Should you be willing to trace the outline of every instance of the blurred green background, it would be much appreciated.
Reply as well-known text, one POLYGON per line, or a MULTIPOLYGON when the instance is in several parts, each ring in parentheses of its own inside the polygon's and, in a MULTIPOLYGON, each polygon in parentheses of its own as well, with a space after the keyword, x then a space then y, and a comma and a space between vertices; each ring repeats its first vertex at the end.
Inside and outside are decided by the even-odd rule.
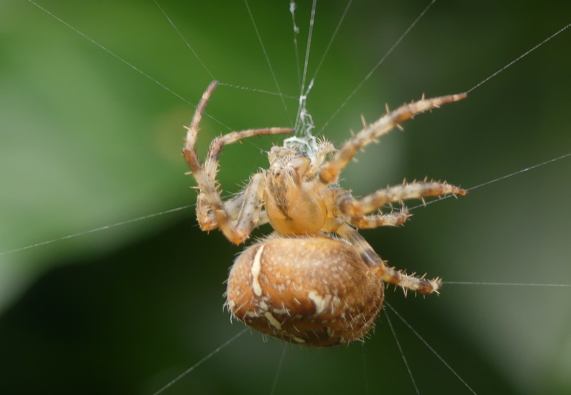
MULTIPOLYGON (((78 1, 42 0, 40 4, 135 67, 131 67, 28 2, 4 0, 0 6, 0 253, 0 288, 0 394, 150 394, 242 329, 222 310, 224 283, 231 262, 241 248, 230 245, 219 233, 203 234, 197 227, 191 206, 196 196, 180 155, 184 124, 191 119, 194 104, 211 79, 152 1, 78 1), (179 207, 178 211, 21 251, 13 249, 179 207), (136 68, 160 83, 149 81, 136 68)), ((344 185, 361 194, 390 183, 428 176, 469 187, 571 151, 570 105, 571 71, 571 30, 473 92, 469 100, 421 117, 369 149, 345 174, 344 185)), ((456 281, 571 283, 570 220, 571 158, 478 189, 462 201, 452 199, 418 210, 408 227, 365 232, 373 246, 396 266, 456 281)), ((571 288, 448 285, 439 297, 421 298, 387 290, 387 299, 478 394, 571 394, 571 288)), ((438 2, 322 132, 337 144, 359 128, 361 114, 371 121, 383 113, 385 101, 393 107, 423 94, 436 95, 465 91, 571 20, 570 1, 438 2)), ((281 343, 249 331, 168 390, 167 394, 415 393, 384 314, 367 343, 332 349, 283 348, 281 343)), ((428 1, 354 1, 318 75, 308 103, 318 130, 364 76, 388 50, 428 1)), ((256 89, 276 90, 245 7, 242 1, 159 1, 217 80, 256 89)), ((278 97, 222 86, 212 99, 207 112, 232 129, 290 125, 296 110, 296 98, 286 98, 287 112, 278 97)), ((283 93, 297 96, 298 86, 288 1, 249 1, 283 93)), ((421 393, 470 393, 467 389, 393 313, 390 317, 421 393)), ((266 163, 264 151, 281 139, 261 138, 227 149, 222 156, 221 182, 228 193, 237 191, 249 174, 266 163)), ((312 76, 347 3, 319 2, 308 72, 312 76)), ((309 1, 298 1, 300 57, 308 29, 309 1)), ((228 129, 206 118, 200 138, 201 153, 214 136, 228 129)))

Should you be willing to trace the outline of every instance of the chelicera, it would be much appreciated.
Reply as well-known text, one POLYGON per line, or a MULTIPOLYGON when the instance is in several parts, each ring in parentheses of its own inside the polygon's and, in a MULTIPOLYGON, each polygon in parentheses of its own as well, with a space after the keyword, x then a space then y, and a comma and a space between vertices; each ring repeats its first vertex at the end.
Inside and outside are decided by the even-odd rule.
POLYGON ((198 222, 203 232, 218 229, 234 244, 244 243, 256 227, 269 223, 274 231, 270 236, 246 248, 236 259, 231 269, 227 283, 226 304, 232 316, 261 332, 291 342, 313 346, 331 346, 363 339, 372 328, 383 304, 385 282, 425 295, 437 293, 442 284, 440 278, 428 279, 411 275, 387 265, 357 230, 404 224, 410 216, 405 208, 397 212, 383 213, 380 209, 391 203, 402 203, 407 200, 449 195, 465 196, 466 190, 445 182, 427 181, 406 183, 381 189, 359 199, 338 184, 339 176, 358 151, 416 115, 465 98, 465 93, 418 100, 389 112, 373 123, 363 123, 363 129, 337 149, 328 141, 294 137, 285 140, 283 146, 273 146, 269 152, 269 168, 255 173, 241 192, 228 200, 222 200, 216 177, 220 152, 224 146, 254 136, 293 133, 292 128, 274 128, 252 129, 228 133, 212 140, 204 163, 199 161, 195 149, 199 126, 207 103, 217 85, 214 80, 203 94, 187 132, 183 152, 199 190, 196 208, 198 222))

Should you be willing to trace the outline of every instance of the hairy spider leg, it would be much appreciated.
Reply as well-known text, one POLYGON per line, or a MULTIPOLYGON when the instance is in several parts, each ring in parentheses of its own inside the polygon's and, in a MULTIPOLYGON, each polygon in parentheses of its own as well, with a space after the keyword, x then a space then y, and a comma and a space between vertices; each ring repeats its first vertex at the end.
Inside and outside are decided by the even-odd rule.
POLYGON ((381 208, 386 204, 408 200, 417 199, 422 199, 426 197, 439 197, 447 195, 462 196, 466 195, 467 191, 459 187, 443 182, 432 181, 416 182, 409 183, 403 182, 403 185, 390 186, 376 191, 360 199, 355 199, 348 194, 341 196, 337 203, 340 211, 354 219, 362 218, 366 214, 373 212, 381 208))
POLYGON ((187 131, 183 153, 185 159, 198 185, 199 193, 197 200, 197 218, 201 229, 206 231, 219 228, 232 243, 239 244, 245 241, 258 221, 260 208, 260 195, 263 188, 263 174, 253 176, 249 184, 239 197, 225 203, 221 198, 216 178, 218 167, 218 157, 224 145, 231 144, 246 138, 262 135, 270 135, 290 133, 294 130, 290 128, 273 128, 251 129, 233 132, 217 137, 212 141, 204 165, 199 162, 195 147, 201 119, 210 98, 217 85, 217 81, 212 81, 203 94, 194 114, 190 126, 186 127, 187 131))
POLYGON ((360 150, 369 144, 376 141, 382 136, 416 115, 433 109, 438 108, 442 105, 459 101, 467 97, 467 93, 456 94, 421 100, 403 105, 395 110, 388 113, 372 124, 365 125, 363 129, 346 142, 330 161, 323 164, 319 174, 321 182, 328 184, 336 183, 340 174, 356 154, 360 150))
POLYGON ((400 210, 402 211, 391 213, 385 214, 365 215, 351 218, 350 223, 354 226, 360 229, 373 229, 379 227, 393 227, 403 225, 412 215, 405 209, 400 210))
POLYGON ((430 280, 422 277, 416 277, 413 275, 409 275, 393 267, 388 266, 363 237, 354 229, 347 225, 341 225, 336 232, 341 237, 351 243, 358 252, 363 260, 368 264, 375 267, 378 271, 379 276, 382 281, 388 283, 401 287, 406 294, 408 290, 414 291, 424 295, 437 293, 441 286, 442 282, 438 277, 430 280))
MULTIPOLYGON (((243 192, 243 200, 232 226, 231 227, 220 225, 221 229, 226 237, 235 244, 239 244, 245 241, 249 236, 253 229, 265 222, 259 219, 266 217, 261 214, 263 203, 263 196, 265 184, 265 177, 263 173, 256 173, 250 180, 248 185, 243 192)), ((220 224, 220 218, 218 220, 220 224)))

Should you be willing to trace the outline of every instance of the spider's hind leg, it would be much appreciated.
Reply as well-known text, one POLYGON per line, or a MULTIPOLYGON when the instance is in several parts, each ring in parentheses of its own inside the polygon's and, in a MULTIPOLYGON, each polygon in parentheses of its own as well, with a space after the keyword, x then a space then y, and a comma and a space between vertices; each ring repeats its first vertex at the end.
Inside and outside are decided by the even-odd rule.
POLYGON ((388 266, 379 256, 362 236, 354 229, 347 225, 341 225, 336 231, 340 236, 351 243, 358 252, 363 260, 369 265, 375 267, 379 274, 380 279, 384 282, 392 284, 401 287, 405 293, 410 290, 425 295, 434 293, 438 293, 442 283, 441 279, 437 278, 431 279, 427 279, 423 277, 417 277, 413 275, 409 275, 393 267, 388 266))

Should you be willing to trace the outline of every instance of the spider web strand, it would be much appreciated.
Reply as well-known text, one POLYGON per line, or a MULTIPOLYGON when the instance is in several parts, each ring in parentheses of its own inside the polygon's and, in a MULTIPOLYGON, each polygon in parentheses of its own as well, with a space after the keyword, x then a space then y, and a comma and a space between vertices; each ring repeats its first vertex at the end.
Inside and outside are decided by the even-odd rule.
POLYGON ((396 332, 392 324, 391 320, 389 316, 388 311, 385 311, 385 317, 389 325, 390 330, 398 348, 400 355, 407 370, 408 374, 410 378, 416 394, 420 395, 420 392, 415 380, 411 369, 409 365, 401 345, 396 334, 396 332))
POLYGON ((323 133, 331 122, 347 104, 377 70, 395 50, 406 37, 420 21, 423 17, 435 3, 437 0, 432 0, 420 13, 389 49, 357 85, 327 120, 324 124, 319 133, 323 133))
POLYGON ((280 375, 281 375, 283 366, 283 362, 284 362, 287 351, 287 343, 284 343, 280 356, 277 367, 272 384, 270 395, 274 395, 275 394, 280 375))
POLYGON ((243 0, 248 13, 251 22, 255 31, 256 36, 263 53, 266 63, 270 71, 273 81, 280 96, 284 109, 287 115, 287 107, 280 85, 278 81, 273 67, 268 54, 257 25, 253 14, 249 5, 248 0, 243 0))
MULTIPOLYGON (((307 72, 309 61, 315 19, 317 0, 313 0, 311 12, 310 17, 309 29, 307 41, 306 46, 306 51, 304 61, 304 65, 299 97, 299 103, 296 116, 294 128, 297 132, 300 126, 303 122, 302 117, 302 111, 304 111, 306 103, 305 97, 308 93, 305 88, 306 84, 307 72)), ((310 86, 312 85, 310 82, 310 86)))
POLYGON ((369 392, 368 364, 367 360, 366 347, 363 345, 361 348, 362 363, 363 369, 363 384, 365 395, 369 395, 370 391, 369 392))
POLYGON ((223 349, 228 346, 244 334, 248 330, 245 328, 239 332, 223 343, 208 354, 195 363, 155 392, 154 391, 153 395, 159 395, 186 376, 188 375, 197 368, 210 359, 223 349))
MULTIPOLYGON (((169 24, 193 55, 206 72, 207 72, 212 80, 218 80, 198 54, 194 48, 186 38, 163 7, 159 4, 157 0, 152 0, 166 19, 169 24)), ((275 96, 281 96, 281 92, 273 92, 268 90, 249 87, 231 83, 225 82, 219 80, 218 85, 240 90, 275 96)), ((284 97, 290 99, 297 99, 294 95, 284 95, 284 97)))
POLYGON ((0 256, 4 256, 25 251, 31 249, 44 246, 58 242, 72 239, 103 231, 117 227, 134 223, 150 219, 152 218, 185 210, 195 206, 191 204, 165 210, 126 220, 98 227, 84 231, 70 234, 56 238, 34 243, 26 246, 5 251, 0 252, 0 256))
POLYGON ((153 0, 154 3, 161 12, 171 26, 193 55, 206 72, 208 73, 212 80, 216 80, 216 79, 211 71, 202 60, 201 58, 195 50, 190 43, 182 33, 174 22, 170 17, 166 11, 160 5, 157 0, 153 0))
POLYGON ((311 79, 314 80, 316 79, 317 75, 320 70, 335 39, 339 31, 352 4, 353 0, 349 0, 333 33, 319 62, 311 79))
MULTIPOLYGON (((553 158, 524 168, 498 177, 482 183, 473 186, 466 189, 467 191, 472 192, 495 183, 502 181, 526 172, 537 169, 544 166, 554 163, 567 158, 571 157, 571 152, 553 158)), ((453 195, 447 195, 409 208, 409 212, 415 210, 419 208, 426 207, 433 204, 453 197, 453 195)))
POLYGON ((534 283, 512 282, 485 282, 463 281, 445 281, 444 284, 447 285, 462 285, 485 286, 504 286, 527 287, 551 287, 558 288, 556 287, 565 288, 571 288, 571 284, 559 283, 534 283))
POLYGON ((385 303, 389 308, 413 333, 442 363, 455 375, 458 380, 462 382, 464 385, 472 394, 477 395, 473 388, 469 386, 469 385, 446 361, 417 331, 413 328, 411 324, 402 317, 389 303, 385 302, 385 303))
POLYGON ((468 90, 466 93, 470 93, 489 81, 490 80, 495 77, 521 60, 559 35, 571 27, 571 23, 569 23, 531 48, 529 49, 519 56, 478 83, 468 90))
MULTIPOLYGON (((189 100, 141 69, 131 63, 116 53, 94 39, 74 26, 64 20, 46 8, 42 6, 33 0, 26 0, 31 4, 46 14, 62 24, 80 36, 112 57, 121 62, 142 76, 151 81, 167 92, 176 97, 185 103, 190 105, 194 108, 196 108, 196 104, 189 100)), ((205 115, 228 130, 232 130, 232 128, 211 115, 205 112, 205 115)))
POLYGON ((297 96, 282 93, 263 89, 255 88, 250 87, 226 82, 218 80, 218 87, 228 87, 234 89, 245 91, 262 94, 274 96, 279 96, 288 99, 293 100, 297 100, 297 96))
POLYGON ((297 6, 295 0, 290 0, 289 9, 291 16, 293 35, 293 40, 295 59, 295 63, 297 75, 298 84, 301 90, 301 74, 299 58, 299 48, 297 38, 298 33, 299 35, 299 28, 297 25, 295 17, 295 12, 297 6))
POLYGON ((300 94, 301 95, 304 93, 308 67, 310 55, 313 32, 315 21, 316 10, 317 0, 313 0, 310 18, 309 29, 307 41, 306 46, 306 51, 304 61, 304 65, 301 85, 300 94))

